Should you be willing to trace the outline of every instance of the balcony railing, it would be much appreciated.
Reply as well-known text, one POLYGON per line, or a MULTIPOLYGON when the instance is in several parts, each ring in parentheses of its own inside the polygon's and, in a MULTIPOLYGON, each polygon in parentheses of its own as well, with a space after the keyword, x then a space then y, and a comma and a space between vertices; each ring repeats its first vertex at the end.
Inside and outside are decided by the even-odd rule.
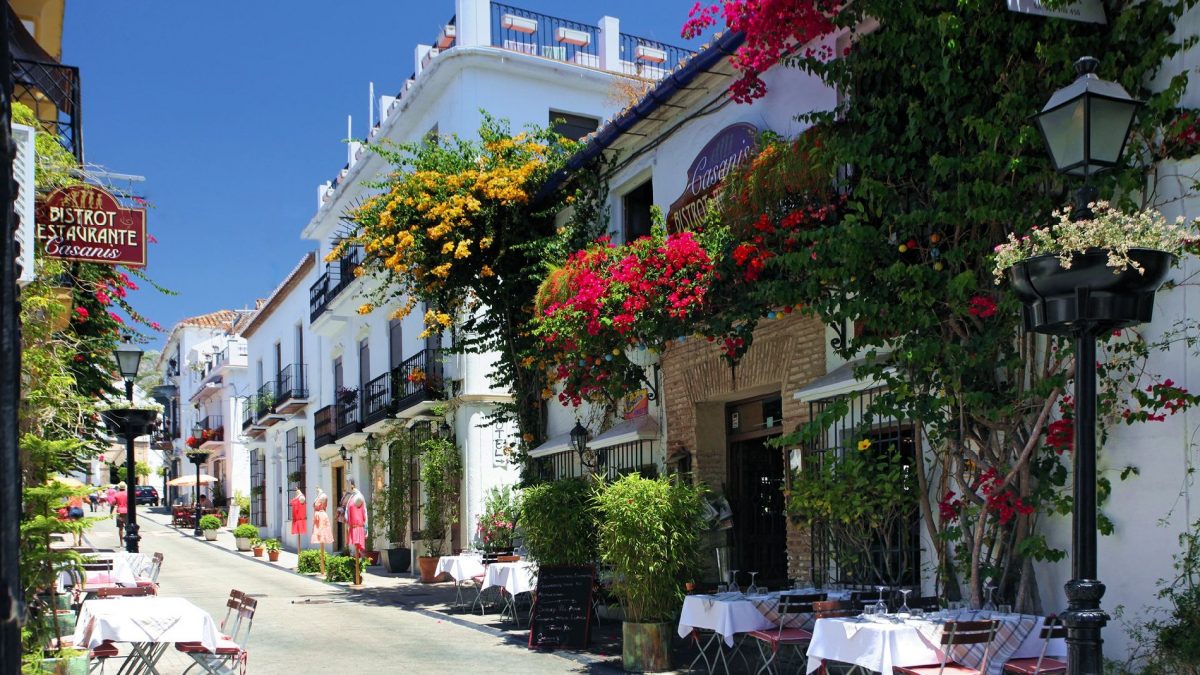
POLYGON ((314 432, 315 436, 314 443, 315 447, 319 448, 332 443, 335 439, 335 405, 329 405, 318 410, 314 415, 314 432))
POLYGON ((690 57, 695 53, 688 50, 656 41, 627 34, 620 33, 621 69, 625 74, 653 80, 661 79, 671 72, 685 59, 690 57))
POLYGON ((274 382, 267 382, 257 390, 255 402, 255 408, 256 422, 265 426, 270 426, 281 420, 273 416, 277 399, 277 396, 274 382))
POLYGON ((285 366, 278 374, 276 385, 276 397, 274 410, 283 413, 291 413, 295 412, 306 403, 309 395, 307 387, 306 365, 301 363, 285 366))
POLYGON ((202 419, 199 424, 206 432, 210 430, 215 433, 209 440, 216 442, 220 442, 224 441, 224 423, 221 415, 211 415, 202 419))
POLYGON ((393 389, 392 382, 394 376, 392 372, 387 372, 373 379, 363 387, 363 426, 372 424, 386 418, 396 411, 395 410, 392 394, 393 389))
POLYGON ((242 430, 245 432, 252 428, 256 420, 254 399, 252 397, 246 399, 242 407, 243 408, 242 421, 242 430))
POLYGON ((362 261, 362 250, 356 247, 348 250, 341 259, 327 266, 327 270, 310 288, 310 321, 314 321, 328 306, 355 278, 354 272, 360 265, 362 261))
POLYGON ((492 39, 493 46, 517 52, 599 69, 599 31, 598 27, 493 2, 491 3, 492 39))
POLYGON ((444 395, 444 372, 440 350, 432 349, 424 349, 400 364, 392 371, 392 393, 395 411, 399 412, 425 401, 440 398, 444 395))
POLYGON ((335 439, 340 439, 348 435, 362 430, 360 411, 360 400, 358 395, 342 397, 335 405, 335 439))
POLYGON ((83 158, 80 78, 78 68, 60 64, 16 57, 12 59, 13 99, 29 105, 41 123, 56 136, 60 143, 79 160, 83 158))

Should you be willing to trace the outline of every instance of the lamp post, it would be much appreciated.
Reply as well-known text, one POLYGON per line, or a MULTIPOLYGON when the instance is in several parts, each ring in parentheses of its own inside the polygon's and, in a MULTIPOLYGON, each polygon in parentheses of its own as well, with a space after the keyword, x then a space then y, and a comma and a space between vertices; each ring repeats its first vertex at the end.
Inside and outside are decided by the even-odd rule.
MULTIPOLYGON (((139 549, 139 527, 136 520, 136 464, 134 450, 135 426, 130 416, 124 426, 126 441, 126 461, 127 509, 125 529, 126 550, 130 553, 137 553, 139 549)), ((120 373, 125 382, 126 398, 129 403, 133 404, 134 380, 137 375, 143 352, 127 340, 114 350, 114 355, 120 373)))
POLYGON ((603 450, 596 451, 593 459, 590 462, 588 458, 589 449, 587 444, 590 437, 590 433, 586 427, 585 428, 577 418, 575 426, 570 432, 571 444, 579 456, 581 465, 594 470, 604 466, 604 454, 603 450))
MULTIPOLYGON (((202 536, 203 532, 200 527, 200 520, 202 516, 201 508, 199 500, 200 482, 200 466, 209 458, 209 453, 199 449, 192 449, 187 452, 189 460, 195 464, 196 470, 196 479, 194 489, 195 493, 194 502, 194 536, 202 536)), ((193 428, 193 438, 201 438, 203 434, 203 428, 198 422, 193 428)))
MULTIPOLYGON (((1081 318, 1072 322, 1067 332, 1075 341, 1075 419, 1073 465, 1072 577, 1065 587, 1069 608, 1059 616, 1067 629, 1068 669, 1069 675, 1098 675, 1103 672, 1101 631, 1109 617, 1099 606, 1106 587, 1097 578, 1096 479, 1096 335, 1114 328, 1113 321, 1084 312, 1091 290, 1084 287, 1076 288, 1081 318)), ((1085 56, 1076 62, 1077 80, 1054 93, 1035 119, 1058 172, 1083 177, 1084 183, 1075 193, 1071 219, 1080 220, 1094 217, 1089 207, 1098 194, 1089 181, 1090 176, 1119 165, 1139 103, 1118 84, 1097 78, 1097 59, 1085 56)), ((1060 329, 1038 331, 1062 334, 1060 329)))

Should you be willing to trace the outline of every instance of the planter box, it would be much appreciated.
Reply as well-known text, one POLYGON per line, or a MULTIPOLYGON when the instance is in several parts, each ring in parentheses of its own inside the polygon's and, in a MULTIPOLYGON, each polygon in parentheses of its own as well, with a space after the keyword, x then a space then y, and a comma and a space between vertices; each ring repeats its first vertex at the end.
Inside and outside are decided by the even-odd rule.
POLYGON ((589 45, 591 41, 591 37, 589 33, 582 31, 565 27, 559 27, 556 32, 556 40, 559 42, 579 46, 585 46, 589 45))
POLYGON ((536 32, 538 24, 536 20, 530 18, 522 17, 510 14, 505 14, 502 18, 501 24, 502 28, 528 34, 536 32))
POLYGON ((440 49, 445 49, 453 46, 456 40, 456 26, 453 24, 448 24, 443 27, 436 45, 440 49))
POLYGON ((664 50, 644 45, 638 45, 636 49, 636 60, 654 63, 665 63, 667 59, 667 55, 664 50))

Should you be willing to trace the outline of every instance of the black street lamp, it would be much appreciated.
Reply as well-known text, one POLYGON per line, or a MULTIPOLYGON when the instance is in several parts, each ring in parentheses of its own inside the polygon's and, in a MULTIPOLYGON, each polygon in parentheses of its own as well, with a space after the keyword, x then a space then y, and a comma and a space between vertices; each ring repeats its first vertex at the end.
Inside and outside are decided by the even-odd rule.
MULTIPOLYGON (((200 492, 200 467, 208 458, 210 453, 206 451, 198 449, 189 449, 187 453, 189 460, 195 464, 196 468, 196 479, 194 488, 195 492, 194 505, 194 536, 198 537, 203 535, 200 525, 200 520, 202 516, 202 512, 199 500, 200 492)), ((204 429, 198 422, 193 429, 193 438, 202 438, 204 429)))
MULTIPOLYGON (((139 527, 136 520, 136 464, 134 450, 134 438, 138 431, 130 418, 124 426, 126 441, 126 461, 127 509, 125 530, 126 552, 135 553, 139 551, 139 527)), ((120 373, 125 382, 126 396, 128 402, 133 404, 134 382, 137 375, 143 352, 127 340, 114 350, 114 355, 120 373)))
POLYGON ((581 464, 586 467, 592 469, 598 469, 604 465, 605 459, 603 450, 595 451, 591 459, 588 458, 592 453, 587 444, 590 438, 590 432, 577 420, 576 424, 570 432, 571 444, 579 456, 581 464))
MULTIPOLYGON (((1042 321, 1055 311, 1031 312, 1029 305, 1040 302, 1047 308, 1047 297, 1033 298, 1026 292, 1026 328, 1039 332, 1073 336, 1075 343, 1075 419, 1073 465, 1072 579, 1065 586, 1069 609, 1058 615, 1067 629, 1068 671, 1071 675, 1097 675, 1104 670, 1101 633, 1109 618, 1099 605, 1106 587, 1097 578, 1096 477, 1096 335, 1124 325, 1132 325, 1149 318, 1148 311, 1140 316, 1095 310, 1099 296, 1107 295, 1080 279, 1077 286, 1065 290, 1058 306, 1071 308, 1066 313, 1057 312, 1060 321, 1042 321)), ((1089 177, 1119 164, 1140 102, 1133 99, 1119 84, 1096 77, 1097 59, 1085 56, 1076 62, 1077 80, 1054 93, 1042 111, 1035 118, 1058 172, 1082 177, 1085 183, 1075 194, 1071 219, 1080 220, 1094 217, 1087 205, 1095 201, 1097 192, 1089 183, 1089 177)), ((1162 279, 1161 272, 1149 292, 1151 307, 1153 293, 1162 279)), ((1019 295, 1031 284, 1013 284, 1019 295)))

